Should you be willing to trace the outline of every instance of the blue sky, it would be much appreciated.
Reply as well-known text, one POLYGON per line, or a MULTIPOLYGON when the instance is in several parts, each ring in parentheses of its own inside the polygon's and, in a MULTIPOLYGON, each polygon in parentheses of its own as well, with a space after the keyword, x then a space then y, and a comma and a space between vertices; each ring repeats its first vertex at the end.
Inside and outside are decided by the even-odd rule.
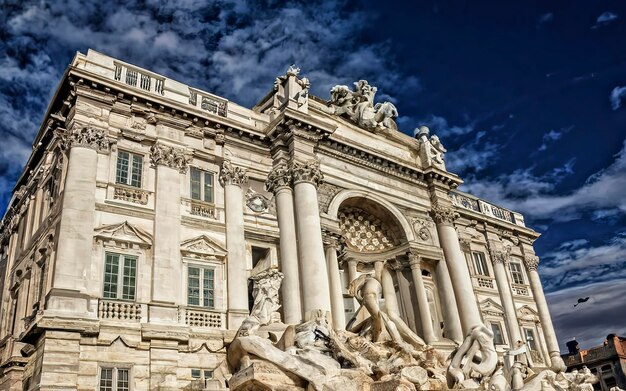
POLYGON ((295 62, 312 82, 312 93, 327 99, 330 87, 364 78, 379 88, 378 98, 393 101, 400 112, 400 130, 409 134, 420 124, 428 124, 448 149, 447 165, 465 180, 462 189, 525 214, 527 223, 543 235, 535 244, 541 259, 540 271, 563 350, 565 341, 575 336, 584 347, 599 344, 611 331, 626 336, 626 205, 626 8, 624 1, 465 1, 304 1, 163 1, 93 2, 71 0, 61 3, 2 1, 0 25, 0 214, 4 211, 16 179, 31 150, 31 144, 56 85, 75 52, 91 48, 223 96, 250 107, 272 87, 274 78, 295 62), (578 297, 591 296, 588 303, 572 308, 578 297))

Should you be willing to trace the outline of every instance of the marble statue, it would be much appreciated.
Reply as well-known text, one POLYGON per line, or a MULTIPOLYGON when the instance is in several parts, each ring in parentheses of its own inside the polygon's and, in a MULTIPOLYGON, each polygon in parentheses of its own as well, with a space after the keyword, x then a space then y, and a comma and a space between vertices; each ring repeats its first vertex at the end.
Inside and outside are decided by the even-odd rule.
POLYGON ((368 130, 387 129, 397 130, 397 126, 394 121, 398 114, 396 107, 390 102, 386 102, 374 104, 374 98, 377 91, 376 87, 370 86, 366 80, 361 80, 354 83, 355 89, 351 90, 348 86, 342 85, 336 85, 331 90, 331 96, 330 105, 334 110, 334 114, 346 116, 360 126, 368 130))

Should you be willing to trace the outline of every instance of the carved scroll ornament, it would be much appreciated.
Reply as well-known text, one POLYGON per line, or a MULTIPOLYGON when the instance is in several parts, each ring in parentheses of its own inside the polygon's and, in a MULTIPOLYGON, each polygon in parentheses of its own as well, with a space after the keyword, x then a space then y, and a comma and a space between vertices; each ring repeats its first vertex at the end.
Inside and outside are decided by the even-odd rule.
POLYGON ((63 148, 68 149, 74 147, 84 147, 93 149, 97 151, 108 151, 109 145, 110 144, 105 130, 94 127, 90 125, 82 127, 76 125, 70 130, 58 128, 56 133, 61 139, 63 148))
POLYGON ((222 186, 224 186, 228 184, 232 185, 241 186, 248 182, 248 176, 246 170, 240 167, 234 166, 230 160, 225 160, 222 165, 219 175, 219 181, 222 186))
POLYGON ((190 159, 190 157, 186 156, 184 150, 181 148, 177 148, 155 143, 150 150, 150 158, 152 166, 163 165, 177 169, 182 173, 186 173, 190 159))

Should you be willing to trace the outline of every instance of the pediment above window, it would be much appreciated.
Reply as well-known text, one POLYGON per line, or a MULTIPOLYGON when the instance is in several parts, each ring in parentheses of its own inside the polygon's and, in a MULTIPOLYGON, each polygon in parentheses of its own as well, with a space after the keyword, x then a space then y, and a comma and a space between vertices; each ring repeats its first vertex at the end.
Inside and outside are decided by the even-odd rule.
POLYGON ((504 317, 504 311, 503 307, 492 299, 485 299, 479 303, 480 311, 485 315, 497 317, 504 317))
POLYGON ((526 305, 524 305, 516 311, 518 319, 525 321, 534 322, 538 322, 540 321, 538 312, 534 309, 526 305))
POLYGON ((103 242, 114 242, 118 245, 124 245, 131 247, 148 248, 152 246, 153 240, 152 236, 148 232, 125 221, 121 223, 99 227, 95 231, 95 240, 103 242))
POLYGON ((215 240, 205 235, 200 236, 181 242, 181 254, 185 257, 208 260, 222 259, 226 256, 227 252, 226 248, 221 244, 215 240))

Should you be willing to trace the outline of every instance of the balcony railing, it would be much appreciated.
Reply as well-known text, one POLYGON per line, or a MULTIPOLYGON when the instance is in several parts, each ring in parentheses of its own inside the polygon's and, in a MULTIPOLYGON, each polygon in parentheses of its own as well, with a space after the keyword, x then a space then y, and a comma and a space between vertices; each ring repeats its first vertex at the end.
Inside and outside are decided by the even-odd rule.
POLYGON ((193 327, 214 328, 221 329, 225 324, 223 312, 199 309, 195 308, 189 308, 181 307, 179 311, 179 317, 181 321, 188 325, 193 327))
POLYGON ((119 301, 113 300, 107 300, 101 299, 98 304, 98 317, 101 319, 111 319, 135 322, 141 322, 142 309, 140 304, 132 302, 119 301))
POLYGON ((524 220, 522 215, 494 205, 472 196, 456 192, 451 192, 450 195, 453 205, 489 216, 494 218, 512 223, 521 226, 525 226, 524 220))
POLYGON ((493 279, 488 277, 476 277, 477 283, 479 287, 484 288, 494 289, 494 286, 493 279))
POLYGON ((530 296, 529 291, 527 286, 523 285, 512 285, 511 288, 514 294, 522 296, 530 296))
POLYGON ((124 186, 120 186, 119 184, 115 185, 114 192, 114 199, 131 202, 143 205, 146 205, 148 202, 148 192, 142 189, 124 186))

